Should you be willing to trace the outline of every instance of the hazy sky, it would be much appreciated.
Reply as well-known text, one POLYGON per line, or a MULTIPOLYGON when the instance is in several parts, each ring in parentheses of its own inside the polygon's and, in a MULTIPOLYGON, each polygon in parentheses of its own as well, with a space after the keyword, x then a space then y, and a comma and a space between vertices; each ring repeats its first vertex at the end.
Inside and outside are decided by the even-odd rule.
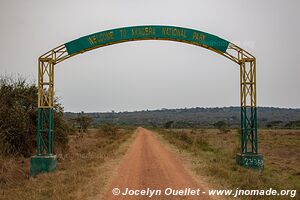
MULTIPOLYGON (((53 0, 49 1, 37 0, 0 0, 0 61, 0 74, 13 74, 18 73, 36 82, 37 76, 37 60, 38 56, 59 45, 88 34, 114 28, 137 25, 171 25, 195 29, 214 34, 238 45, 252 53, 257 59, 257 94, 258 106, 293 107, 300 107, 300 68, 299 63, 300 51, 299 0, 228 0, 224 1, 216 0, 195 0, 191 1, 161 0, 144 1, 140 0, 112 0, 108 1, 94 0, 53 0)), ((187 107, 239 106, 239 66, 226 58, 203 48, 182 43, 167 41, 137 41, 119 44, 97 49, 74 57, 56 66, 55 79, 55 89, 66 111, 115 111, 187 107)))

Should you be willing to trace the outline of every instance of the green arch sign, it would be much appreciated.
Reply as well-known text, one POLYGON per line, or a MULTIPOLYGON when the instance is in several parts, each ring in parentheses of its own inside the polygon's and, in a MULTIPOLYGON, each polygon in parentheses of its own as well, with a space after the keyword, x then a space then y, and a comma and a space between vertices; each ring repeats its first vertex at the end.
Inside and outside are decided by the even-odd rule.
POLYGON ((38 60, 38 134, 36 155, 32 157, 30 167, 30 176, 44 172, 54 171, 56 167, 56 157, 54 154, 54 147, 53 143, 54 133, 54 77, 55 65, 78 54, 101 47, 126 42, 140 40, 167 40, 191 44, 206 48, 215 52, 231 60, 240 66, 240 84, 241 132, 241 150, 236 158, 236 162, 242 166, 258 169, 263 169, 264 164, 262 155, 258 153, 257 113, 256 108, 256 58, 248 52, 234 44, 214 35, 204 32, 192 29, 172 26, 152 25, 144 25, 142 26, 136 26, 119 28, 103 31, 85 36, 79 38, 58 46, 41 55, 38 60))
POLYGON ((228 49, 229 42, 225 40, 214 35, 196 30, 186 28, 171 26, 149 25, 151 26, 137 26, 120 28, 108 30, 88 35, 74 40, 64 44, 66 48, 69 55, 87 51, 87 50, 118 43, 137 40, 169 40, 187 43, 214 49, 215 50, 220 51, 224 53, 228 49))

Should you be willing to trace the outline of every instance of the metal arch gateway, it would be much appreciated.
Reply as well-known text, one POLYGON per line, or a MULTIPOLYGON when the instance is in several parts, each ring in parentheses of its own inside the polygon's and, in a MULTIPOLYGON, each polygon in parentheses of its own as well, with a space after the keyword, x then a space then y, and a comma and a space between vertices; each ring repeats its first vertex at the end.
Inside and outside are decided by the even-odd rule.
POLYGON ((140 26, 126 27, 104 31, 85 36, 66 43, 51 50, 39 57, 38 62, 38 125, 37 148, 36 155, 31 157, 30 172, 31 176, 44 172, 54 171, 56 168, 56 157, 53 150, 54 124, 54 66, 59 63, 67 59, 79 54, 98 48, 119 43, 138 40, 168 40, 186 43, 196 45, 213 51, 231 60, 240 66, 240 96, 241 118, 241 133, 240 137, 241 143, 241 151, 236 158, 237 163, 243 166, 258 169, 263 169, 263 157, 258 152, 257 121, 256 96, 256 61, 255 57, 246 51, 230 42, 214 35, 196 30, 181 27, 154 25, 140 26))

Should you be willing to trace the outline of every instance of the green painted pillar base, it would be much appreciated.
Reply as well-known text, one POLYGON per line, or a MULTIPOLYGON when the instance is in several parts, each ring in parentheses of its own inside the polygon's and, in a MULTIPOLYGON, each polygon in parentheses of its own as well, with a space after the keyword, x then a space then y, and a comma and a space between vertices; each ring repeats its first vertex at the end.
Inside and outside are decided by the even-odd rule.
POLYGON ((36 155, 31 157, 30 166, 30 176, 34 176, 37 175, 41 173, 48 172, 52 172, 56 170, 56 165, 57 159, 56 155, 44 155, 38 156, 40 155, 36 155))
POLYGON ((260 154, 237 154, 236 159, 237 164, 241 165, 241 166, 254 169, 261 170, 264 168, 264 163, 263 156, 260 154))

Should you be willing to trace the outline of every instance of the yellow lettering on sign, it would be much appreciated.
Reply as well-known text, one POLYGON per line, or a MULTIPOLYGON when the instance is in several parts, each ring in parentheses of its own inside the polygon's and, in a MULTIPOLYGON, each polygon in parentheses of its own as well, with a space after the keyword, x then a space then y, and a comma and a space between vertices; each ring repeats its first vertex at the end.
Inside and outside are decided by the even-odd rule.
POLYGON ((144 36, 152 36, 150 35, 154 36, 155 34, 155 28, 149 27, 144 27, 140 28, 132 28, 132 29, 131 33, 133 37, 144 36))
POLYGON ((205 39, 205 35, 200 33, 194 32, 193 33, 192 38, 198 41, 199 41, 203 42, 205 39))
POLYGON ((122 39, 126 37, 127 33, 128 32, 124 29, 121 29, 120 31, 120 35, 122 39))
POLYGON ((165 35, 172 35, 170 34, 171 32, 171 28, 162 28, 162 34, 165 35))
POLYGON ((114 39, 114 32, 112 31, 109 32, 99 33, 95 35, 89 37, 88 40, 91 45, 97 45, 97 43, 114 39))
POLYGON ((168 36, 179 37, 186 38, 187 37, 186 30, 178 28, 162 28, 162 34, 168 36))

